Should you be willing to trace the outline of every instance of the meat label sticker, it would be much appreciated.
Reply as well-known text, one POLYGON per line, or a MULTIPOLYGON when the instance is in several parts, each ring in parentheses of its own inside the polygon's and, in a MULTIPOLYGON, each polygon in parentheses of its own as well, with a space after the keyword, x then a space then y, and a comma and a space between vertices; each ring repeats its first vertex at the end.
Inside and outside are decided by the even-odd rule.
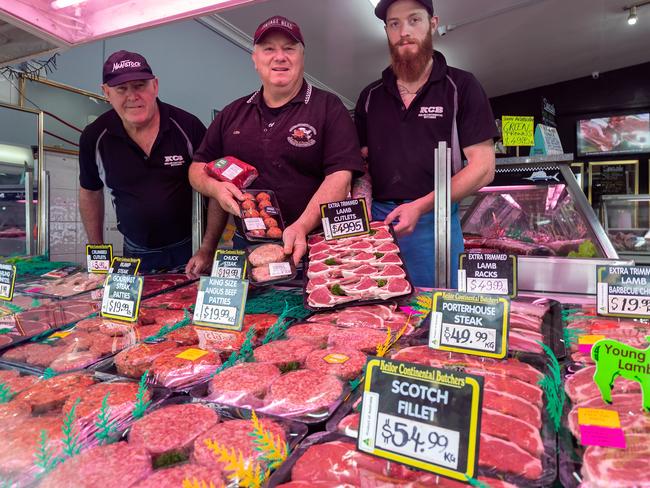
POLYGON ((86 251, 87 271, 91 273, 104 274, 108 273, 113 256, 112 255, 112 244, 93 245, 89 244, 86 247, 86 251))
POLYGON ((100 313, 102 317, 131 322, 135 322, 138 316, 144 280, 143 276, 136 276, 110 273, 107 277, 104 288, 101 311, 100 313))
POLYGON ((289 262, 279 262, 277 263, 269 263, 268 268, 269 266, 269 276, 271 277, 288 276, 292 274, 292 270, 291 266, 289 262))
POLYGON ((194 361, 208 354, 208 351, 200 349, 194 348, 190 348, 176 355, 176 358, 194 361))
POLYGON ((109 271, 109 274, 115 274, 136 276, 141 262, 140 258, 113 257, 109 271))
POLYGON ((496 253, 464 253, 460 255, 458 275, 458 291, 481 294, 504 295, 514 298, 517 294, 517 256, 513 255, 496 253))
POLYGON ((241 331, 243 324, 243 319, 248 289, 248 280, 233 279, 210 277, 201 277, 194 312, 193 323, 211 328, 241 331))
POLYGON ((330 364, 343 364, 349 360, 350 358, 347 356, 343 354, 337 353, 327 354, 323 359, 326 362, 330 364))
POLYGON ((578 421, 579 425, 590 425, 614 428, 619 428, 621 427, 619 415, 617 411, 613 410, 586 408, 578 408, 578 421))
POLYGON ((610 428, 598 426, 586 425, 580 425, 581 444, 585 446, 593 445, 594 446, 609 447, 622 449, 626 449, 626 443, 624 431, 620 428, 610 428))
POLYGON ((600 265, 596 267, 597 279, 597 314, 607 316, 641 318, 650 319, 650 266, 616 266, 600 265))
POLYGON ((241 279, 245 277, 247 265, 246 252, 243 250, 228 250, 218 249, 215 254, 211 275, 212 277, 221 278, 241 279))
POLYGON ((578 340, 578 344, 579 352, 583 354, 590 355, 593 344, 602 339, 607 337, 603 335, 582 335, 584 336, 579 336, 578 340))
POLYGON ((266 230, 266 226, 263 219, 258 217, 250 217, 248 218, 244 218, 244 223, 247 231, 258 230, 266 230))
POLYGON ((357 445, 359 450, 376 456, 465 482, 467 477, 473 478, 477 470, 482 402, 483 378, 456 371, 370 357, 366 365, 362 404, 357 445))
POLYGON ((501 359, 507 355, 507 342, 509 326, 510 300, 504 296, 480 295, 456 292, 434 292, 429 339, 430 348, 501 359))
POLYGON ((16 266, 12 264, 0 263, 0 300, 10 301, 12 300, 14 291, 15 284, 16 270, 16 266))
POLYGON ((354 199, 348 200, 321 204, 321 217, 325 238, 326 240, 339 239, 367 234, 370 232, 368 213, 364 199, 354 199))

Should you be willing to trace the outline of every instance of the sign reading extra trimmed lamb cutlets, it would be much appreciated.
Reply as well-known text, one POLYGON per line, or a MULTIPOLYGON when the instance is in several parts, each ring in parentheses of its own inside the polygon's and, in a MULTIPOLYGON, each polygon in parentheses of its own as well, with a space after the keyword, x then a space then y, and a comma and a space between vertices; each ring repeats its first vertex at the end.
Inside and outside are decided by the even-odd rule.
POLYGON ((321 205, 321 217, 325 238, 326 240, 339 239, 366 234, 370 233, 370 228, 367 209, 364 199, 355 199, 329 203, 321 205))

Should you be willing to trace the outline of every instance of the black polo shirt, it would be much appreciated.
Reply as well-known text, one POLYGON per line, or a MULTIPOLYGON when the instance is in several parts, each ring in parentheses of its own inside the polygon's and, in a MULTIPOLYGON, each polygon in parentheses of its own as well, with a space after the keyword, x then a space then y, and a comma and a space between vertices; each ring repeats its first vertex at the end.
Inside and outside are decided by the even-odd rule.
POLYGON ((419 198, 433 191, 433 169, 434 153, 440 141, 446 141, 451 148, 455 94, 458 101, 456 118, 461 149, 497 136, 497 129, 488 98, 477 79, 469 72, 447 66, 444 56, 436 50, 432 70, 429 78, 409 107, 405 108, 397 88, 396 76, 389 66, 382 74, 382 79, 371 84, 362 91, 355 108, 355 122, 361 146, 368 146, 368 164, 373 186, 373 198, 380 200, 399 200, 419 198))
POLYGON ((197 117, 178 108, 157 100, 160 113, 160 128, 149 157, 128 135, 117 113, 111 110, 103 114, 85 128, 81 135, 79 155, 80 167, 80 187, 93 191, 103 189, 104 182, 111 191, 120 232, 134 243, 145 247, 156 248, 179 242, 191 235, 192 221, 192 190, 187 175, 195 150, 199 145, 205 133, 205 126, 197 117))
POLYGON ((334 95, 304 82, 301 91, 276 117, 264 116, 262 90, 232 102, 220 112, 210 126, 203 142, 194 157, 196 162, 208 162, 224 156, 233 156, 256 167, 260 175, 251 186, 257 189, 270 189, 276 192, 285 222, 289 225, 297 220, 326 176, 337 171, 348 170, 358 175, 362 170, 360 151, 353 123, 348 112, 340 100, 334 95))

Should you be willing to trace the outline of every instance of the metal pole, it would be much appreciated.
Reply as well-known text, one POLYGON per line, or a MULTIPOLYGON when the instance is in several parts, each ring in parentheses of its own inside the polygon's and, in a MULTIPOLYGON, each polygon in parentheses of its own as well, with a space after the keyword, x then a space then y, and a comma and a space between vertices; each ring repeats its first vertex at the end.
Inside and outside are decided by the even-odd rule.
POLYGON ((196 253, 200 247, 202 242, 204 225, 203 198, 201 194, 193 190, 192 195, 192 245, 193 253, 196 253))
POLYGON ((28 256, 32 255, 33 251, 33 224, 32 220, 33 204, 33 170, 25 161, 24 167, 25 205, 25 229, 26 233, 25 246, 25 254, 28 256))
POLYGON ((450 197, 451 167, 451 149, 447 147, 447 143, 444 141, 439 143, 434 155, 434 216, 435 220, 434 237, 435 268, 434 273, 435 280, 434 285, 438 288, 449 288, 451 283, 450 276, 450 219, 451 201, 450 197))

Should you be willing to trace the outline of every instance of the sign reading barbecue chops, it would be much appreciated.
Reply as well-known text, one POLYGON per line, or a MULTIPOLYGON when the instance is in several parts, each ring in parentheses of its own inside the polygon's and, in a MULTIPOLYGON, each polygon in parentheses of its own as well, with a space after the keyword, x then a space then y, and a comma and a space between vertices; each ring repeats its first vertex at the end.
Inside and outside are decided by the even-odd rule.
POLYGON ((213 277, 201 277, 193 318, 193 323, 207 327, 240 331, 242 327, 248 288, 248 281, 244 280, 213 277))
POLYGON ((600 315, 621 317, 650 318, 650 266, 604 266, 596 266, 597 278, 597 313, 600 315))
POLYGON ((215 256, 211 273, 211 277, 241 279, 246 276, 246 269, 247 265, 246 252, 243 250, 231 250, 217 249, 215 256))
POLYGON ((370 232, 369 220, 365 200, 363 199, 352 199, 343 201, 321 204, 321 210, 322 224, 326 240, 339 239, 367 234, 370 232))
POLYGON ((429 339, 429 347, 444 350, 502 359, 507 355, 507 342, 509 321, 510 301, 507 297, 502 297, 450 292, 434 292, 429 339))
POLYGON ((2 263, 0 266, 0 299, 2 300, 11 301, 13 297, 15 281, 16 271, 15 265, 8 264, 2 263))
POLYGON ((507 295, 513 298, 517 295, 517 256, 497 253, 476 253, 460 253, 458 276, 458 290, 462 292, 497 295, 507 295))
POLYGON ((467 477, 474 477, 478 456, 482 400, 483 378, 455 371, 377 358, 371 358, 366 365, 362 405, 357 446, 360 451, 465 482, 467 477))
POLYGON ((91 245, 86 245, 87 267, 87 271, 90 273, 104 274, 108 273, 112 259, 112 244, 91 245))
POLYGON ((107 277, 104 286, 101 311, 101 316, 103 317, 133 322, 137 320, 143 287, 144 278, 141 276, 135 276, 126 274, 110 273, 107 277))

